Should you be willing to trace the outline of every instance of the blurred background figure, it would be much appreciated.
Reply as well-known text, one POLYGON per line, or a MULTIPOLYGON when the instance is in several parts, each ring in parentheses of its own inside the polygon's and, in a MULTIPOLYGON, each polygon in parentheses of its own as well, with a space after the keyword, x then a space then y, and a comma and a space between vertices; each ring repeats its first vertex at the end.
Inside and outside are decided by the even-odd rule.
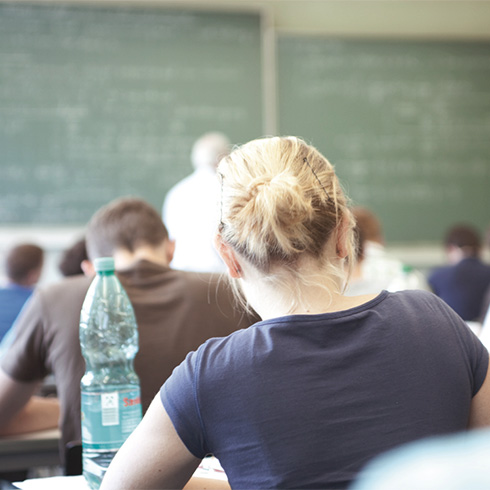
POLYGON ((385 289, 391 292, 408 289, 429 289, 427 282, 423 274, 396 258, 389 255, 384 247, 384 237, 381 223, 375 214, 367 208, 355 206, 352 210, 358 229, 358 238, 363 241, 361 245, 362 253, 357 278, 353 278, 346 293, 350 295, 375 293, 385 289), (348 290, 352 288, 352 293, 348 290))
POLYGON ((470 489, 481 490, 490 488, 490 472, 488 468, 488 462, 490 458, 490 429, 486 428, 456 434, 424 439, 408 444, 403 445, 376 458, 368 464, 350 490, 466 490, 470 489))
MULTIPOLYGON (((139 350, 134 365, 141 382, 142 404, 144 412, 165 379, 190 351, 194 350, 209 338, 225 336, 256 321, 256 315, 245 315, 242 310, 236 308, 229 288, 219 275, 176 271, 170 268, 174 246, 161 219, 160 212, 142 199, 120 198, 109 203, 94 214, 86 229, 86 247, 90 262, 99 257, 114 257, 118 276, 134 307, 139 333, 139 350)), ((28 303, 19 316, 12 331, 13 339, 4 352, 0 367, 0 435, 17 434, 57 426, 58 419, 53 420, 53 407, 44 415, 45 404, 36 397, 31 397, 48 375, 52 376, 54 388, 60 401, 61 413, 59 422, 62 438, 60 458, 64 460, 64 449, 69 442, 80 441, 80 381, 86 367, 80 350, 79 327, 81 308, 92 279, 91 275, 84 270, 85 274, 76 274, 54 283, 37 287, 28 303), (32 406, 25 405, 30 398, 32 406)))
POLYGON ((216 168, 221 158, 230 152, 230 143, 227 137, 221 133, 212 132, 205 134, 195 142, 192 149, 191 158, 194 169, 193 173, 175 185, 167 194, 164 202, 162 216, 169 233, 170 239, 175 240, 176 248, 172 266, 176 269, 209 272, 224 272, 224 266, 214 247, 213 242, 219 219, 219 183, 216 173, 216 168))
POLYGON ((60 259, 58 266, 59 270, 64 277, 75 276, 73 275, 84 274, 91 278, 95 273, 92 264, 89 260, 87 253, 85 238, 79 238, 72 246, 65 250, 60 259))
POLYGON ((441 298, 459 314, 464 320, 472 322, 481 320, 484 313, 484 301, 486 292, 490 286, 490 265, 484 263, 480 258, 482 246, 480 234, 473 226, 466 224, 456 224, 447 231, 444 242, 448 265, 434 269, 429 276, 429 284, 435 294, 441 298))
POLYGON ((365 256, 364 248, 365 246, 365 231, 356 223, 354 230, 355 243, 356 247, 355 252, 355 264, 353 268, 345 294, 349 296, 355 296, 365 294, 375 294, 379 292, 383 289, 384 284, 374 278, 368 278, 363 276, 363 263, 365 256))
MULTIPOLYGON (((481 341, 487 348, 490 352, 490 285, 486 291, 483 301, 481 320, 481 330, 479 336, 481 341)), ((489 227, 486 234, 486 245, 490 250, 490 227, 489 227)))
POLYGON ((5 263, 6 283, 0 290, 0 340, 2 340, 6 333, 9 331, 23 306, 32 293, 34 288, 41 276, 44 260, 44 252, 42 248, 37 245, 29 243, 15 245, 7 254, 5 263))

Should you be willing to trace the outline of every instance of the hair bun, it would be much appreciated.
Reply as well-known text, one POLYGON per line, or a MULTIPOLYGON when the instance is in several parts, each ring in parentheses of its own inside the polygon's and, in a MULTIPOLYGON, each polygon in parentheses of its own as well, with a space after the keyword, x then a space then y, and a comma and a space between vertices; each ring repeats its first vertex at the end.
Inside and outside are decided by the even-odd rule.
POLYGON ((257 208, 276 216, 277 223, 288 223, 292 225, 298 222, 308 221, 311 217, 313 212, 310 199, 306 199, 296 177, 294 175, 283 173, 273 176, 262 176, 254 179, 249 183, 248 188, 249 198, 256 201, 257 208))
POLYGON ((253 248, 255 245, 254 241, 267 243, 272 254, 286 257, 306 249, 308 245, 305 230, 314 215, 311 199, 306 198, 295 176, 283 172, 274 176, 262 176, 253 179, 247 187, 247 204, 243 210, 247 216, 254 216, 253 220, 243 224, 243 229, 247 231, 243 237, 253 248))
POLYGON ((235 150, 219 164, 222 178, 222 219, 221 233, 224 240, 260 270, 268 271, 272 263, 294 264, 299 256, 304 253, 316 258, 322 257, 325 247, 343 216, 347 212, 346 201, 335 175, 332 165, 314 148, 296 138, 280 138, 274 137, 250 142, 235 150))

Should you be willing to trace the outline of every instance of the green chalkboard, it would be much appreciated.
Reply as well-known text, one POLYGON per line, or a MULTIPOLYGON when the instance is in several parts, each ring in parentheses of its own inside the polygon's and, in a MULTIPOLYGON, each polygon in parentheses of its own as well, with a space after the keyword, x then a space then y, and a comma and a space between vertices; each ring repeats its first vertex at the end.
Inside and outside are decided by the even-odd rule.
POLYGON ((388 242, 439 242, 448 226, 460 221, 471 222, 484 231, 490 224, 490 42, 455 42, 333 39, 319 38, 280 37, 278 41, 278 90, 279 128, 281 133, 302 136, 316 146, 334 164, 346 190, 355 204, 368 206, 381 217, 388 242))
POLYGON ((208 131, 224 131, 235 144, 263 135, 262 56, 261 18, 259 13, 228 13, 148 8, 12 4, 0 4, 0 224, 83 224, 99 206, 118 196, 131 194, 145 198, 159 208, 169 187, 191 172, 190 151, 195 138, 208 131))

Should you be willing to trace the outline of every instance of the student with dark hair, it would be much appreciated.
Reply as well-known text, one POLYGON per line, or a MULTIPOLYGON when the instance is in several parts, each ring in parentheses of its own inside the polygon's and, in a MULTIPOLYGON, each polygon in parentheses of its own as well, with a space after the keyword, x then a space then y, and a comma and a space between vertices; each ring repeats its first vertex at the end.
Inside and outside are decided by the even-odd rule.
MULTIPOLYGON (((369 209, 361 206, 357 206, 351 209, 357 226, 362 231, 363 241, 363 258, 359 266, 358 280, 350 285, 350 289, 357 294, 379 292, 384 289, 392 292, 407 289, 419 289, 430 290, 423 274, 409 266, 387 252, 381 223, 377 216, 369 209)), ((349 290, 348 295, 352 294, 349 290)))
POLYGON ((363 266, 366 258, 366 254, 365 250, 367 241, 365 228, 357 221, 353 230, 355 241, 355 251, 354 264, 348 284, 344 293, 348 296, 354 296, 364 294, 371 294, 378 293, 387 287, 387 283, 383 277, 379 277, 375 275, 371 277, 366 276, 363 266))
POLYGON ((219 460, 233 489, 338 489, 347 488, 367 461, 392 447, 421 438, 490 424, 490 381, 487 350, 465 324, 444 302, 428 291, 412 290, 345 297, 346 262, 352 265, 354 220, 332 165, 316 149, 295 137, 275 137, 249 142, 222 159, 218 168, 221 179, 221 219, 215 244, 245 301, 258 312, 263 321, 223 338, 211 339, 187 356, 166 381, 141 422, 115 456, 102 483, 101 490, 183 488, 204 456, 211 453, 219 460))
POLYGON ((483 311, 485 294, 490 285, 490 265, 484 263, 480 257, 482 244, 480 234, 473 226, 466 224, 457 224, 447 231, 444 241, 445 251, 449 264, 435 269, 429 276, 429 283, 434 293, 442 299, 466 321, 480 321, 483 311))
POLYGON ((0 288, 0 341, 10 329, 22 308, 31 295, 40 278, 42 271, 44 259, 44 252, 42 248, 34 244, 26 243, 15 246, 8 252, 5 263, 5 270, 7 278, 7 283, 4 287, 0 288))
MULTIPOLYGON (((160 386, 189 352, 211 337, 222 336, 249 325, 253 320, 234 308, 233 297, 218 275, 171 270, 170 265, 174 247, 158 212, 144 200, 133 198, 122 198, 114 201, 97 211, 89 223, 86 233, 87 250, 91 260, 103 256, 114 256, 117 274, 134 307, 139 333, 139 350, 135 359, 135 369, 140 379, 143 411, 147 408, 160 386)), ((76 275, 36 291, 28 307, 24 310, 17 323, 18 331, 14 342, 2 360, 0 372, 0 430, 12 420, 13 424, 39 383, 48 374, 54 374, 61 412, 60 423, 63 447, 68 442, 80 439, 80 381, 86 367, 80 350, 79 335, 80 310, 92 278, 76 275)), ((52 418, 36 419, 34 414, 31 418, 30 430, 37 423, 39 428, 53 423, 52 418)))
POLYGON ((61 257, 58 265, 59 269, 63 276, 67 277, 85 273, 90 276, 94 274, 92 267, 87 254, 85 238, 80 238, 67 249, 64 252, 61 257))

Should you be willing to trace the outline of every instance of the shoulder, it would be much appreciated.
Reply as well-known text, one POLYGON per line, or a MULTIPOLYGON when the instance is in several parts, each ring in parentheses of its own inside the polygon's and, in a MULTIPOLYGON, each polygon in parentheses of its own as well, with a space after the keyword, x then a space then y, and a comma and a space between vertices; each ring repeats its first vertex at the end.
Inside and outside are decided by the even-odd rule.
POLYGON ((406 319, 411 318, 424 318, 424 324, 436 324, 442 321, 446 321, 451 320, 451 323, 456 324, 464 323, 454 310, 448 306, 446 302, 430 291, 420 290, 405 290, 396 292, 389 293, 384 305, 385 311, 391 312, 392 314, 406 319))
POLYGON ((195 294, 204 294, 209 300, 216 299, 222 299, 233 300, 232 290, 228 279, 224 274, 204 272, 197 272, 176 270, 172 270, 172 277, 175 282, 179 282, 190 295, 191 290, 195 294))
POLYGON ((222 318, 233 319, 234 324, 238 319, 238 324, 244 328, 260 320, 257 314, 253 311, 247 312, 243 306, 239 304, 235 296, 228 277, 224 274, 216 273, 208 273, 181 271, 177 271, 181 276, 186 293, 191 299, 204 301, 208 308, 222 318))
POLYGON ((490 264, 488 264, 479 259, 475 259, 475 267, 476 267, 482 271, 485 274, 489 276, 490 276, 490 264))
POLYGON ((28 325, 38 325, 48 323, 60 318, 66 319, 71 315, 79 315, 81 306, 92 280, 84 276, 76 277, 74 276, 53 284, 37 287, 21 312, 16 322, 16 326, 18 330, 28 329, 28 325))
POLYGON ((212 289, 217 287, 221 284, 222 280, 221 276, 218 274, 199 272, 187 271, 175 269, 169 269, 166 273, 166 278, 168 282, 171 282, 182 287, 186 291, 197 293, 205 294, 212 289))
POLYGON ((230 371, 234 368, 240 367, 247 362, 256 360, 271 349, 273 342, 271 337, 270 326, 267 322, 260 321, 244 328, 238 329, 224 336, 210 338, 199 347, 196 352, 198 363, 207 367, 214 366, 219 376, 221 368, 230 371))
POLYGON ((4 302, 3 307, 7 307, 9 306, 8 302, 12 300, 25 300, 30 297, 34 290, 33 288, 29 288, 18 286, 20 287, 14 286, 8 286, 6 287, 0 288, 0 301, 4 302))
POLYGON ((44 316, 50 311, 56 316, 57 312, 63 313, 63 317, 73 310, 77 310, 78 314, 88 289, 92 280, 82 275, 65 278, 58 282, 36 288, 30 299, 28 304, 30 313, 32 314, 37 311, 44 316))
POLYGON ((50 301, 61 301, 61 298, 73 297, 77 297, 81 295, 85 295, 92 281, 92 279, 80 274, 80 275, 65 278, 58 282, 37 288, 35 292, 35 295, 50 301))
POLYGON ((450 265, 446 265, 444 266, 440 266, 435 268, 430 272, 428 277, 429 281, 437 280, 446 276, 454 271, 454 266, 450 265))
POLYGON ((392 292, 388 292, 385 298, 389 303, 397 302, 402 305, 403 304, 411 305, 418 304, 428 304, 434 302, 441 302, 441 300, 433 293, 429 291, 418 289, 409 289, 392 292))

